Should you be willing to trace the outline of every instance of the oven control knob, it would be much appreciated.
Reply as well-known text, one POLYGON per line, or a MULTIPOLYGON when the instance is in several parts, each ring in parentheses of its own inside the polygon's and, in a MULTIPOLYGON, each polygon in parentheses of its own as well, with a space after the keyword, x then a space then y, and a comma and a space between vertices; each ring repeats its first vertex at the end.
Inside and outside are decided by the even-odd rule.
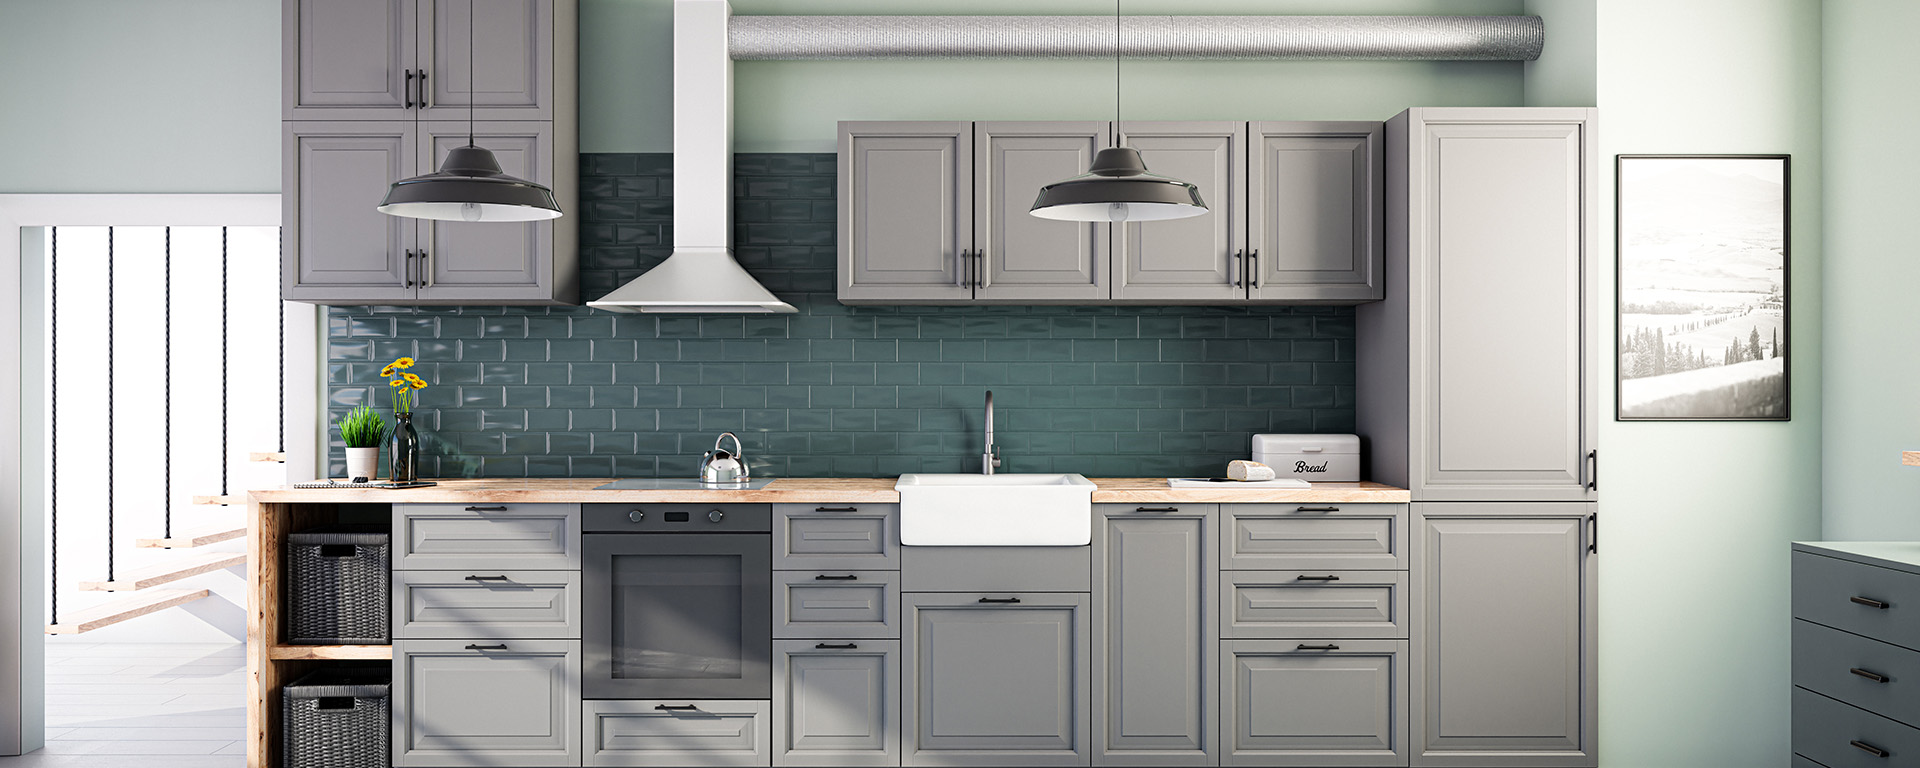
POLYGON ((722 521, 724 517, 724 513, 717 509, 709 512, 708 517, 709 520, 714 523, 718 523, 722 521))
POLYGON ((638 523, 642 522, 645 517, 644 511, 637 509, 630 511, 628 517, 631 522, 638 523))

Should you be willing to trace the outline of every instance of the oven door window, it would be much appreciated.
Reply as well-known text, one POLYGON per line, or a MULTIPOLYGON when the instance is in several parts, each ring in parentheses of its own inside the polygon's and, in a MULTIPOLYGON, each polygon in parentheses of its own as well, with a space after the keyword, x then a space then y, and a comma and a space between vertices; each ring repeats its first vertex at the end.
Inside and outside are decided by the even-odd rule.
POLYGON ((659 535, 588 535, 587 553, 590 566, 585 594, 586 648, 586 695, 590 698, 751 698, 765 696, 770 688, 771 602, 770 537, 763 534, 659 535))

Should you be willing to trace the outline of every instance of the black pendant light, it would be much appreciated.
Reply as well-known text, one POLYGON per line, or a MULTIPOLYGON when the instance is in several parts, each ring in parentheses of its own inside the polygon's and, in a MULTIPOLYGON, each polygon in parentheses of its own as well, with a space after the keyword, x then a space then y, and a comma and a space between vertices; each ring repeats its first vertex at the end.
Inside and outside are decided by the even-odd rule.
MULTIPOLYGON (((1185 218, 1205 214, 1208 209, 1195 185, 1171 178, 1148 173, 1138 150, 1119 145, 1098 152, 1088 173, 1042 187, 1030 211, 1036 217, 1057 220, 1091 222, 1122 222, 1185 218)), ((1120 120, 1120 96, 1121 20, 1119 0, 1115 0, 1116 139, 1120 120)))
POLYGON ((469 0, 469 140, 467 145, 450 150, 438 171, 394 182, 377 210, 390 215, 413 218, 454 221, 520 222, 553 219, 562 215, 551 189, 537 183, 505 174, 491 151, 476 145, 474 138, 474 105, 478 97, 473 62, 474 48, 473 39, 474 11, 469 0))

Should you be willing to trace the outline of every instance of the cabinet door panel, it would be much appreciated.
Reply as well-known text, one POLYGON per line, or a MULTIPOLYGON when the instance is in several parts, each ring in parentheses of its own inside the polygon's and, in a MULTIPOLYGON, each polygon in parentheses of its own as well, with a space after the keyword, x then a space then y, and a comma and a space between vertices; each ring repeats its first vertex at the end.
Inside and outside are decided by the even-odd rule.
POLYGON ((973 249, 973 148, 971 123, 846 123, 840 125, 839 152, 839 298, 843 301, 967 301, 974 295, 961 259, 973 249))
POLYGON ((283 179, 284 238, 288 250, 283 265, 287 278, 286 299, 358 304, 411 301, 415 296, 408 254, 414 247, 414 221, 377 212, 376 208, 392 181, 412 175, 416 166, 413 122, 298 122, 285 124, 283 179))
POLYGON ((1250 298, 1271 301, 1368 301, 1384 298, 1382 275, 1384 252, 1383 211, 1384 131, 1381 123, 1297 122, 1254 122, 1249 187, 1251 248, 1258 250, 1250 298))
POLYGON ((1134 505, 1102 505, 1095 532, 1093 715, 1096 765, 1209 765, 1215 761, 1218 710, 1214 694, 1216 640, 1215 544, 1217 512, 1212 505, 1188 505, 1171 512, 1139 512, 1134 505))
POLYGON ((1512 504, 1431 503, 1417 505, 1421 517, 1415 557, 1413 647, 1415 766, 1590 766, 1595 764, 1595 701, 1592 676, 1593 582, 1585 532, 1592 503, 1512 504))
POLYGON ((975 202, 974 243, 980 254, 976 298, 986 300, 1065 301, 1103 301, 1109 297, 1107 273, 1109 226, 1104 223, 1067 222, 1038 218, 1029 212, 1041 186, 1085 173, 1097 151, 1109 145, 1109 125, 1096 122, 979 122, 974 127, 976 169, 973 180, 975 202))
POLYGON ((774 701, 775 764, 787 766, 875 766, 899 764, 900 730, 899 701, 899 641, 776 641, 774 701))
POLYGON ((394 698, 395 702, 394 765, 409 768, 488 765, 569 766, 581 764, 581 704, 579 696, 580 645, 578 640, 402 640, 395 643, 394 698), (467 646, 495 646, 483 650, 467 646))
POLYGON ((1406 641, 1350 640, 1302 643, 1292 640, 1244 640, 1222 642, 1222 707, 1226 714, 1222 766, 1397 766, 1406 765, 1406 641))
POLYGON ((1085 765, 1087 761, 1088 600, 1085 594, 1060 593, 908 594, 903 598, 906 620, 903 642, 904 765, 1085 765), (982 597, 999 600, 1018 598, 1020 603, 980 603, 982 597))
POLYGON ((413 0, 283 0, 283 120, 413 120, 410 103, 414 84, 407 74, 415 69, 413 0))
MULTIPOLYGON (((421 300, 447 302, 470 301, 551 300, 554 220, 531 222, 458 222, 420 220, 419 248, 423 255, 421 300)), ((489 122, 475 125, 474 142, 492 151, 506 174, 551 186, 554 175, 550 124, 529 122, 489 122)), ((468 144, 468 127, 465 122, 422 122, 419 173, 432 172, 450 150, 468 144)))
POLYGON ((1150 172, 1196 185, 1210 211, 1205 215, 1183 219, 1118 224, 1119 241, 1114 252, 1114 300, 1127 302, 1242 303, 1247 297, 1240 258, 1246 246, 1247 177, 1246 172, 1246 122, 1137 122, 1124 122, 1121 143, 1138 149, 1150 172))
POLYGON ((713 768, 751 768, 770 764, 769 701, 761 700, 591 700, 584 702, 584 763, 585 767, 695 765, 713 768))
POLYGON ((471 93, 477 89, 475 120, 553 120, 554 62, 554 0, 418 0, 418 66, 427 73, 424 120, 467 119, 471 93), (469 24, 475 56, 469 61, 469 24))

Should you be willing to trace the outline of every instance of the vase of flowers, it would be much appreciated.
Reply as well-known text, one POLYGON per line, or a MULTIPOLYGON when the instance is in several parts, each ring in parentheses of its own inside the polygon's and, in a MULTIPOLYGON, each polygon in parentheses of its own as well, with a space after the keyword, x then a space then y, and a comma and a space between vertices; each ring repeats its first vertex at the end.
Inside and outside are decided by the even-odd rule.
POLYGON ((417 482, 420 438, 412 423, 414 391, 428 387, 424 380, 406 370, 415 365, 415 359, 408 357, 401 357, 382 369, 381 375, 387 378, 392 394, 393 411, 395 420, 389 445, 389 481, 396 484, 417 482))
POLYGON ((371 482, 377 475, 380 445, 388 438, 388 427, 384 419, 373 409, 364 405, 355 408, 339 421, 338 429, 345 446, 348 479, 365 478, 371 482))

